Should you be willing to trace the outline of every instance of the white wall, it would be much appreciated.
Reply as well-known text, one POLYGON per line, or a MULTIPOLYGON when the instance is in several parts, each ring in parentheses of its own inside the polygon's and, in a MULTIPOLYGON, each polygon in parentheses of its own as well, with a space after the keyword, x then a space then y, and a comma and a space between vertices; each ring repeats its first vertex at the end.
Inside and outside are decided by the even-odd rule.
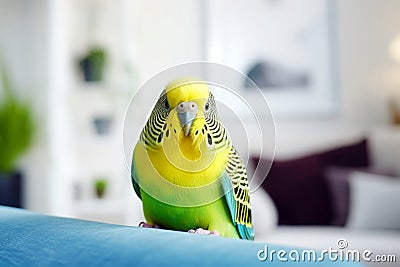
POLYGON ((339 71, 341 86, 341 98, 342 106, 341 119, 346 122, 369 126, 386 124, 390 120, 388 106, 388 99, 391 93, 400 88, 400 80, 393 75, 399 76, 400 67, 389 55, 388 51, 390 43, 400 32, 398 25, 400 25, 400 2, 396 0, 387 0, 383 1, 375 0, 339 0, 338 5, 339 61, 339 71))
POLYGON ((392 0, 385 1, 375 0, 336 0, 336 40, 337 81, 338 111, 330 116, 308 118, 288 119, 277 119, 276 123, 277 133, 276 139, 277 147, 277 157, 291 157, 316 150, 325 149, 338 144, 351 142, 363 136, 367 135, 377 127, 389 127, 390 117, 388 102, 393 93, 400 90, 400 64, 396 64, 388 53, 389 44, 400 31, 398 27, 400 23, 400 1, 392 0))
POLYGON ((400 91, 400 65, 390 58, 388 51, 390 43, 400 32, 398 25, 400 25, 400 1, 394 0, 381 1, 377 0, 336 0, 336 7, 337 55, 338 85, 337 89, 339 101, 339 108, 337 113, 327 117, 292 120, 277 120, 277 156, 292 156, 312 150, 319 150, 327 147, 331 144, 349 142, 368 133, 377 127, 389 127, 390 117, 388 102, 391 96, 400 91))
POLYGON ((137 0, 135 14, 137 15, 136 22, 137 27, 134 33, 137 46, 137 52, 136 67, 142 82, 166 68, 178 64, 190 61, 202 59, 201 15, 201 4, 199 0, 190 1, 184 0, 163 1, 153 0, 137 0))
MULTIPOLYGON (((331 116, 277 121, 277 140, 278 156, 288 156, 302 153, 311 149, 321 149, 329 143, 346 142, 359 136, 363 129, 369 129, 388 125, 389 117, 387 102, 390 95, 400 87, 400 65, 395 63, 388 55, 388 47, 391 40, 399 33, 400 17, 400 0, 337 0, 338 63, 340 110, 331 116)), ((51 0, 28 1, 24 0, 3 0, 0 5, 0 52, 7 62, 21 94, 28 98, 32 98, 39 122, 39 131, 36 145, 22 163, 29 169, 27 198, 28 208, 39 211, 55 210, 58 204, 52 204, 52 198, 57 198, 57 189, 62 191, 62 185, 54 181, 57 172, 63 169, 59 161, 55 168, 52 161, 60 159, 52 157, 57 140, 49 136, 53 134, 49 129, 49 123, 57 124, 57 116, 49 118, 49 100, 54 98, 49 97, 62 83, 52 81, 49 75, 57 73, 56 65, 57 59, 66 65, 65 58, 53 59, 52 55, 59 55, 49 39, 52 29, 48 12, 51 0)), ((175 0, 169 1, 121 0, 124 16, 129 17, 123 31, 127 42, 120 46, 129 54, 140 83, 167 67, 189 61, 203 59, 202 0, 175 0)), ((59 29, 64 31, 57 41, 63 42, 63 34, 68 34, 67 29, 59 29)), ((75 25, 70 21, 57 21, 62 24, 75 25)), ((55 0, 66 4, 68 0, 55 0)), ((65 48, 66 53, 70 53, 69 47, 65 48)), ((69 76, 65 73, 61 81, 69 76)), ((70 44, 75 40, 66 40, 70 44)), ((62 13, 62 6, 57 9, 62 13)), ((58 108, 53 102, 52 107, 58 108)))

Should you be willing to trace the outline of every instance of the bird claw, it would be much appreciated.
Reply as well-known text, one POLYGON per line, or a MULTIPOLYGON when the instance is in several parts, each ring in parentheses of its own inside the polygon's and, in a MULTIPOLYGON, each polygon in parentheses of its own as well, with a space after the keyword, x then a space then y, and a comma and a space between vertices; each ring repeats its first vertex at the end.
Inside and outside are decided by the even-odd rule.
POLYGON ((145 222, 140 222, 139 225, 139 227, 148 228, 153 228, 160 229, 161 227, 157 225, 152 225, 145 222))
POLYGON ((211 231, 200 228, 196 229, 198 230, 191 229, 187 232, 192 233, 203 235, 218 236, 219 236, 219 233, 217 231, 213 230, 211 230, 211 231))

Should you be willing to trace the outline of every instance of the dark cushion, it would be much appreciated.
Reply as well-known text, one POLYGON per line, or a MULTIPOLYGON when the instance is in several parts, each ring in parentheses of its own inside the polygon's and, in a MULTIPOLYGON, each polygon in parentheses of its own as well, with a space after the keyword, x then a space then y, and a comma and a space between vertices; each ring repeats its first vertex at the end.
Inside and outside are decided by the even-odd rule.
MULTIPOLYGON (((325 168, 332 165, 338 166, 355 167, 365 167, 369 165, 369 158, 368 153, 367 140, 364 139, 356 143, 299 158, 288 160, 274 160, 269 173, 262 186, 269 194, 277 207, 278 213, 278 223, 288 225, 327 225, 331 223, 333 218, 333 206, 326 179, 324 178, 325 168)), ((270 163, 270 159, 260 159, 254 156, 251 160, 254 167, 259 163, 266 166, 270 163)))
POLYGON ((316 155, 321 161, 324 166, 333 166, 354 167, 364 167, 370 165, 370 159, 368 149, 368 144, 367 139, 364 139, 355 143, 340 147, 317 154, 316 155))
POLYGON ((393 177, 397 174, 392 170, 388 170, 362 167, 356 168, 343 167, 331 166, 326 169, 325 175, 331 200, 332 200, 332 211, 333 215, 331 225, 344 226, 347 220, 349 209, 349 179, 351 174, 356 171, 377 174, 393 177))

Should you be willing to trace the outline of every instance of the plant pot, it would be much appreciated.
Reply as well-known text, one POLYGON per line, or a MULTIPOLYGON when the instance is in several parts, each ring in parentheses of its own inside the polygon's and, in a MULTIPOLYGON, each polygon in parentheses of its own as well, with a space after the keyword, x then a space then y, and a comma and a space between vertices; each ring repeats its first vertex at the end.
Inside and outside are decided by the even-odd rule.
POLYGON ((100 199, 104 197, 107 187, 107 180, 103 179, 98 179, 96 180, 95 180, 94 184, 96 196, 100 199))
POLYGON ((22 207, 22 180, 23 178, 21 172, 14 172, 12 173, 0 173, 0 205, 2 205, 20 208, 22 207))
POLYGON ((101 81, 103 77, 103 71, 106 61, 106 53, 104 49, 100 48, 91 48, 87 53, 79 62, 80 67, 83 74, 83 77, 85 81, 90 82, 97 81, 101 81))
POLYGON ((104 197, 105 191, 104 189, 96 189, 96 194, 97 198, 102 199, 104 197))
POLYGON ((80 62, 80 66, 83 73, 83 77, 85 81, 90 82, 100 81, 102 80, 103 72, 103 63, 99 60, 86 58, 80 62))
POLYGON ((97 117, 93 119, 93 122, 96 130, 96 134, 99 135, 109 135, 112 122, 112 119, 109 117, 97 117))

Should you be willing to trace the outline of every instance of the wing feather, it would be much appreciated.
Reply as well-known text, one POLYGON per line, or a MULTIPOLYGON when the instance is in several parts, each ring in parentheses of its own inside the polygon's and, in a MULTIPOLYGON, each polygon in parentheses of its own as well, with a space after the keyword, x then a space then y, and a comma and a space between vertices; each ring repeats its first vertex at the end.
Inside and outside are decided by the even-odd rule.
POLYGON ((243 239, 254 240, 254 233, 252 224, 252 220, 250 200, 246 170, 237 151, 232 147, 230 152, 227 166, 222 178, 222 183, 225 194, 225 198, 231 215, 232 221, 237 228, 241 238, 243 239))

